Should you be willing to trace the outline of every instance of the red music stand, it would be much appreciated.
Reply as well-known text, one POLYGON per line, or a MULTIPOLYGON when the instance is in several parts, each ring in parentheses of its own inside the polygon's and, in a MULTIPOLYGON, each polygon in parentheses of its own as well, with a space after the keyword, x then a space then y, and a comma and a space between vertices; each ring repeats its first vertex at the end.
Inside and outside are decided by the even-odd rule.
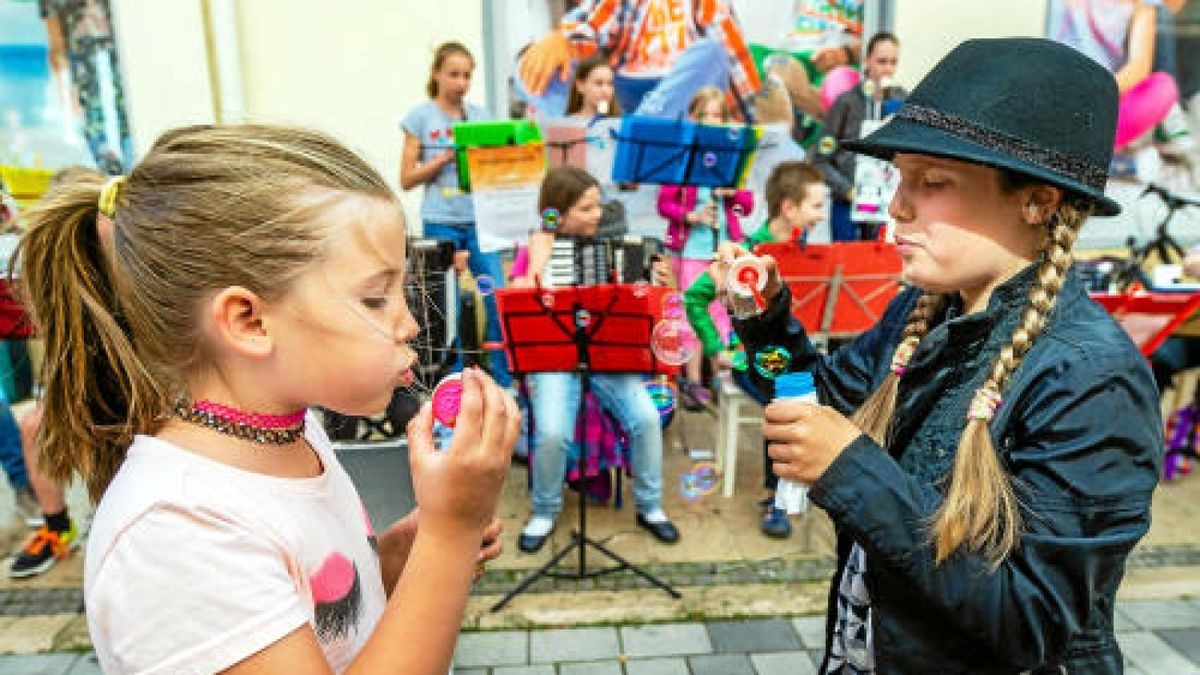
POLYGON ((902 261, 894 245, 881 242, 840 242, 842 243, 801 245, 796 243, 761 244, 754 249, 757 255, 770 254, 777 261, 782 279, 792 293, 792 312, 810 334, 820 333, 833 338, 850 337, 869 329, 877 323, 887 306, 900 290, 902 261))
MULTIPOLYGON (((577 372, 582 380, 576 423, 582 430, 578 463, 579 477, 586 476, 587 447, 587 421, 585 403, 591 390, 590 377, 592 372, 674 373, 679 369, 660 362, 650 347, 653 330, 662 313, 663 298, 668 289, 645 284, 609 284, 555 289, 500 289, 495 294, 509 363, 514 373, 551 372, 577 372)), ((641 569, 586 535, 586 490, 579 489, 579 530, 572 533, 572 542, 523 580, 490 609, 497 612, 540 577, 585 579, 628 569, 677 599, 682 596, 677 590, 641 569), (586 566, 586 550, 591 545, 618 565, 589 571, 586 566), (576 547, 579 554, 577 568, 569 571, 554 569, 576 547)))
POLYGON ((27 339, 33 336, 34 328, 33 323, 24 307, 13 295, 7 278, 0 278, 0 339, 27 339))
POLYGON ((1143 354, 1148 357, 1182 324, 1200 308, 1200 293, 1135 291, 1121 294, 1091 294, 1092 299, 1105 308, 1127 332, 1143 354))

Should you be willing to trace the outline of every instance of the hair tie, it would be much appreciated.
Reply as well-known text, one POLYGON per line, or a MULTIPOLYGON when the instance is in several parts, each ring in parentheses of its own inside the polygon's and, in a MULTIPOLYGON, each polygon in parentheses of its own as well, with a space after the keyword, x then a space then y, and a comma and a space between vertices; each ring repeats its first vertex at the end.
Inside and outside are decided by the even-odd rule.
POLYGON ((898 376, 903 376, 918 343, 919 343, 919 338, 911 337, 898 344, 893 355, 891 365, 891 372, 898 376))
POLYGON ((558 228, 560 220, 560 213, 558 209, 551 207, 543 210, 541 214, 542 231, 551 233, 555 232, 558 228))
POLYGON ((993 389, 984 387, 977 390, 971 402, 968 412, 968 419, 977 419, 985 422, 991 420, 1002 401, 1000 393, 993 389))
POLYGON ((115 216, 116 204, 120 189, 124 184, 126 180, 125 176, 110 177, 101 190, 98 201, 98 209, 101 214, 107 217, 111 218, 115 216))

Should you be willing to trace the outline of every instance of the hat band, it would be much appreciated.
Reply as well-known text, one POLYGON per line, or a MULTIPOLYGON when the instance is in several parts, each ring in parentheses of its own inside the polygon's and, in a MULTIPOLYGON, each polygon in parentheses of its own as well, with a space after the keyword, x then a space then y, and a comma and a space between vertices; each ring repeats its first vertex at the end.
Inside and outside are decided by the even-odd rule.
POLYGON ((896 116, 950 133, 990 149, 1005 153, 1033 165, 1068 176, 1098 191, 1103 191, 1107 177, 1107 171, 1088 162, 1050 149, 1038 146, 1024 139, 988 128, 956 115, 917 105, 905 104, 896 116))

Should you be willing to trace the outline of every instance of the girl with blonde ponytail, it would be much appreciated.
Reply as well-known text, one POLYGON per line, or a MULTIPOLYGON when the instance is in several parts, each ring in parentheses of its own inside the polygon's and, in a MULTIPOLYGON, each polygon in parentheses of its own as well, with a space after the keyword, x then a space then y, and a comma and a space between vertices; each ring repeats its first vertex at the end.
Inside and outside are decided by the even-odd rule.
MULTIPOLYGON (((770 272, 765 313, 735 326, 748 350, 791 354, 791 370, 812 370, 823 406, 783 400, 766 407, 764 431, 778 475, 810 485, 810 499, 828 513, 838 529, 838 566, 831 591, 824 673, 1118 673, 1123 661, 1113 633, 1113 605, 1128 553, 1147 530, 1162 448, 1157 395, 1147 364, 1118 325, 1089 298, 1072 268, 1072 247, 1086 218, 1120 211, 1103 191, 1116 120, 1116 84, 1104 69, 1068 48, 1038 38, 966 41, 943 59, 919 85, 896 117, 850 149, 893 161, 902 180, 889 208, 908 286, 873 329, 828 356, 819 354, 788 310, 791 300, 769 256, 761 260, 770 272)), ((711 271, 720 280, 733 259, 749 253, 728 245, 711 271)))
POLYGON ((320 405, 353 416, 384 409, 395 388, 412 382, 416 326, 404 300, 405 227, 398 199, 371 167, 328 136, 292 127, 195 126, 167 132, 128 176, 106 179, 85 172, 25 215, 28 231, 19 250, 23 290, 46 348, 40 466, 60 483, 79 475, 99 502, 88 540, 84 584, 90 633, 104 672, 443 673, 448 670, 468 591, 479 564, 500 554, 494 510, 520 421, 514 402, 486 374, 467 373, 454 435, 447 452, 434 451, 431 410, 426 405, 408 427, 411 469, 422 516, 405 516, 376 538, 361 502, 318 422, 305 410, 320 405))

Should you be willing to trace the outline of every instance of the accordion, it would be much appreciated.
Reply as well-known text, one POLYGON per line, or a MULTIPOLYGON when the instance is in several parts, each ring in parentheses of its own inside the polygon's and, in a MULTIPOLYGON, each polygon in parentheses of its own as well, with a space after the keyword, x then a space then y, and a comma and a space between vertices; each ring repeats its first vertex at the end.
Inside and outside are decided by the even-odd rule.
POLYGON ((591 286, 613 283, 635 283, 639 281, 651 281, 651 266, 664 250, 659 240, 630 235, 621 238, 605 240, 573 237, 556 237, 552 254, 542 278, 547 284, 554 287, 575 286, 591 286))

